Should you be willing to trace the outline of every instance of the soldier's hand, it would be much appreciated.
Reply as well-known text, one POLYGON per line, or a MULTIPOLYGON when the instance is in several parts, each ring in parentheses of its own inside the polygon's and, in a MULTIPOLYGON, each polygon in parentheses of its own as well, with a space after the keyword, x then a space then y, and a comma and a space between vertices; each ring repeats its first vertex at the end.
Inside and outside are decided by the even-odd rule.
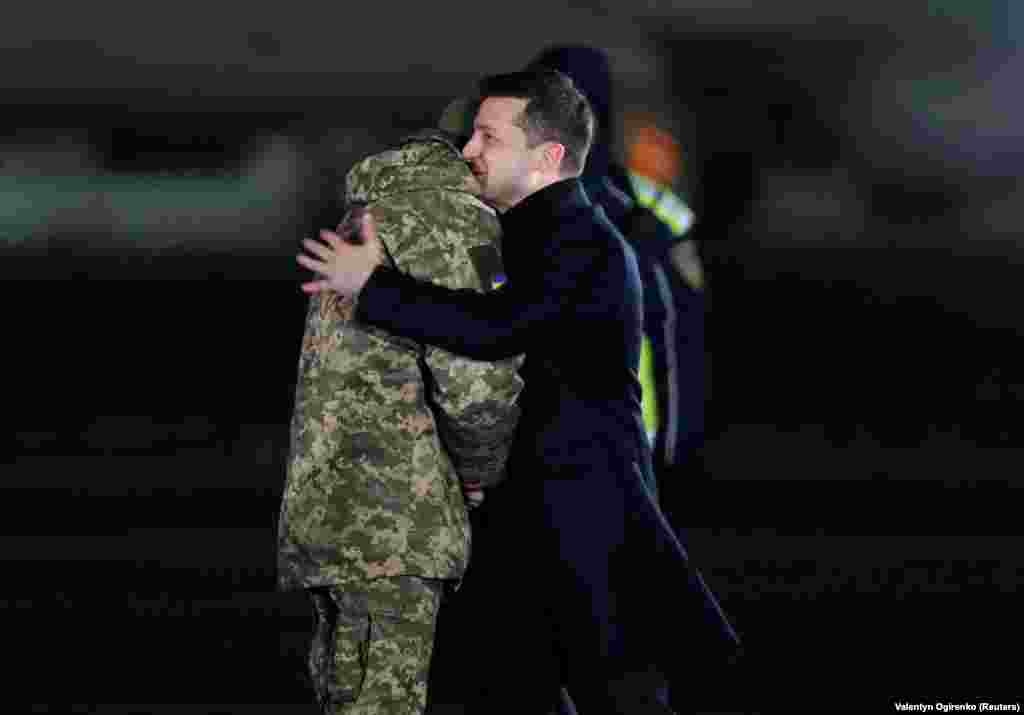
POLYGON ((371 212, 365 212, 360 231, 361 243, 346 241, 335 232, 324 230, 320 232, 321 243, 306 239, 302 243, 310 255, 299 254, 296 261, 324 278, 307 282, 300 287, 309 294, 330 291, 349 297, 355 296, 363 287, 376 266, 382 262, 383 254, 371 212))

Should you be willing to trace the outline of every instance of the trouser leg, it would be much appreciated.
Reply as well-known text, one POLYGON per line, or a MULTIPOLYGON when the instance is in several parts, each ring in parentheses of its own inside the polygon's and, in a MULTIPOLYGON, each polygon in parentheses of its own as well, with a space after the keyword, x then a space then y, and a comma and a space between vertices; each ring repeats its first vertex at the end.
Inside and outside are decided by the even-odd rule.
POLYGON ((310 652, 310 673, 323 713, 333 715, 422 715, 426 705, 428 672, 432 653, 437 612, 441 595, 441 582, 413 577, 395 577, 375 580, 350 586, 311 590, 317 624, 310 652))

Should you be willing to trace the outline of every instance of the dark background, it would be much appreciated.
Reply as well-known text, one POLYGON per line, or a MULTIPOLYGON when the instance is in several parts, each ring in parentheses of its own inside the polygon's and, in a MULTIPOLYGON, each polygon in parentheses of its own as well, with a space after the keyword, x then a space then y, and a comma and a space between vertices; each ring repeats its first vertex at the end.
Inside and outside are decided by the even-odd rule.
MULTIPOLYGON (((0 618, 9 657, 4 679, 11 711, 64 712, 312 712, 301 669, 311 618, 301 597, 273 593, 274 539, 305 300, 294 260, 299 238, 338 221, 340 185, 351 162, 424 125, 481 74, 518 68, 549 42, 585 42, 608 49, 621 106, 653 110, 685 144, 686 175, 679 188, 690 196, 708 279, 709 435, 701 470, 678 476, 692 485, 685 508, 693 555, 746 639, 748 663, 693 685, 707 712, 824 710, 865 698, 868 712, 891 712, 890 697, 926 702, 1018 693, 1016 597, 1022 566, 1016 493, 1020 473, 1022 184, 1021 13, 1007 1, 770 3, 519 3, 514 7, 313 6, 216 7, 212 4, 25 6, 0 27, 0 257, 9 427, 3 439, 4 582, 0 618)), ((457 704, 460 684, 448 679, 437 687, 441 703, 457 704)))

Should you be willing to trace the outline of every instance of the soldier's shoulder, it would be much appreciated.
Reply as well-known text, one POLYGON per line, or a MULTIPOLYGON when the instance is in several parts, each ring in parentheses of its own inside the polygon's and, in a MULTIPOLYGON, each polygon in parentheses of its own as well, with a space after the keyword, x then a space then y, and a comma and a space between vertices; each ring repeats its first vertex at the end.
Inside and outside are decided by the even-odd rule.
POLYGON ((395 147, 366 157, 355 164, 346 176, 346 196, 349 201, 375 202, 395 193, 429 189, 447 189, 457 191, 465 191, 472 174, 451 138, 438 130, 427 130, 403 138, 395 147))

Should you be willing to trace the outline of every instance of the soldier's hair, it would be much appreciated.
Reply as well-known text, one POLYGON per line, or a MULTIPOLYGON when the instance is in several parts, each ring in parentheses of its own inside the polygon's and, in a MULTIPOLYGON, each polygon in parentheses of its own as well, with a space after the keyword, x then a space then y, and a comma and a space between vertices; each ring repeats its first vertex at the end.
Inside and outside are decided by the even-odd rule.
POLYGON ((495 97, 527 99, 527 103, 516 123, 526 133, 527 145, 532 148, 545 141, 558 142, 566 148, 561 170, 564 176, 577 176, 582 172, 595 133, 595 116, 587 98, 575 85, 568 75, 554 69, 536 69, 486 77, 479 84, 480 100, 495 97))

